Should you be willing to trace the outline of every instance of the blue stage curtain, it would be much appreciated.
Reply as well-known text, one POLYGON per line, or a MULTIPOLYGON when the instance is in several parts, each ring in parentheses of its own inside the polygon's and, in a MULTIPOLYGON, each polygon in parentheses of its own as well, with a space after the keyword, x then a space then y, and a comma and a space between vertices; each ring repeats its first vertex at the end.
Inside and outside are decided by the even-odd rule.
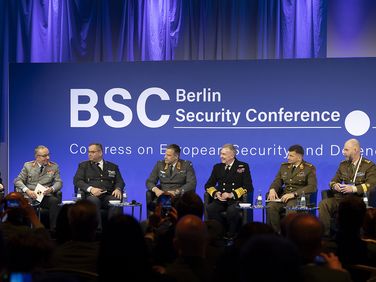
POLYGON ((211 0, 204 1, 196 0, 183 0, 183 11, 181 28, 175 59, 192 60, 225 60, 230 59, 234 60, 241 59, 257 59, 257 9, 258 5, 257 1, 243 1, 211 0))
POLYGON ((326 7, 325 0, 200 0, 63 0, 0 0, 0 63, 2 72, 0 80, 0 98, 1 120, 0 141, 5 139, 7 119, 6 111, 8 87, 8 63, 17 62, 110 62, 160 60, 230 60, 268 58, 314 58, 326 56, 326 7))
POLYGON ((193 59, 212 59, 217 60, 228 59, 325 57, 326 36, 326 5, 324 0, 260 0, 248 1, 208 0, 204 1, 198 0, 79 0, 56 1, 51 0, 6 0, 1 2, 4 15, 2 27, 13 36, 6 39, 2 30, 2 40, 9 48, 9 60, 16 62, 76 62, 154 60, 193 59))
POLYGON ((279 58, 322 58, 326 57, 326 46, 327 0, 280 0, 259 0, 258 56, 259 59, 279 58))

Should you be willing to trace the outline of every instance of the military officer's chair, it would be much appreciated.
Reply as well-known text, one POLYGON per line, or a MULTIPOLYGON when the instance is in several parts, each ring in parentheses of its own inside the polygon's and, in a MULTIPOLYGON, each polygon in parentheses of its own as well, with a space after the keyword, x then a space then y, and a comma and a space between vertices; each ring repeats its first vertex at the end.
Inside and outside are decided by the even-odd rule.
POLYGON ((155 206, 154 201, 156 197, 155 193, 147 189, 146 192, 146 203, 147 219, 152 214, 155 208, 155 206))

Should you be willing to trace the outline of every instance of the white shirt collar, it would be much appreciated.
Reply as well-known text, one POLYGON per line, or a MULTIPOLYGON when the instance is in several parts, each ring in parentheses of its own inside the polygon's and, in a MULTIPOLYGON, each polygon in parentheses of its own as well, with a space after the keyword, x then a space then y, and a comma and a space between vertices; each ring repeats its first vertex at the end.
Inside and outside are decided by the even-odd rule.
POLYGON ((101 161, 97 162, 100 168, 103 170, 103 164, 104 166, 103 158, 101 161))
POLYGON ((235 160, 233 160, 231 164, 226 165, 226 168, 227 166, 230 170, 233 165, 235 160))

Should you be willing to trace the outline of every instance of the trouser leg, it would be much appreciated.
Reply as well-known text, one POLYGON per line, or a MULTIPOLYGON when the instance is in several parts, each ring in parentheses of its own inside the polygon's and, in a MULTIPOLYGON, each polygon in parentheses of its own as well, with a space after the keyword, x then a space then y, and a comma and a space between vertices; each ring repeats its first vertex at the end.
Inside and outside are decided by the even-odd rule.
POLYGON ((101 200, 97 197, 91 195, 87 197, 87 200, 95 204, 96 205, 96 209, 98 222, 98 229, 102 230, 102 224, 101 211, 100 211, 102 204, 101 200))
POLYGON ((323 200, 319 203, 319 217, 324 227, 324 236, 330 237, 331 230, 332 230, 336 229, 332 222, 336 215, 338 208, 339 200, 333 197, 334 198, 327 198, 323 200))
POLYGON ((283 203, 273 202, 269 202, 268 204, 268 208, 266 209, 267 219, 267 224, 271 225, 275 231, 275 232, 279 233, 280 231, 280 222, 281 210, 283 209, 284 205, 283 203))
POLYGON ((236 206, 236 204, 231 204, 233 205, 229 205, 226 212, 226 217, 229 228, 229 230, 228 230, 230 234, 234 235, 239 232, 238 231, 240 226, 241 217, 240 215, 240 211, 236 206))
POLYGON ((41 207, 43 208, 47 208, 49 211, 49 216, 50 230, 54 230, 56 227, 56 222, 58 211, 59 206, 59 202, 58 198, 52 195, 50 196, 45 196, 42 201, 41 203, 41 207))
POLYGON ((224 203, 219 203, 218 201, 214 200, 213 202, 206 206, 208 218, 210 220, 215 220, 219 222, 222 226, 224 231, 225 229, 226 231, 226 221, 221 214, 221 212, 226 210, 226 204, 224 203))

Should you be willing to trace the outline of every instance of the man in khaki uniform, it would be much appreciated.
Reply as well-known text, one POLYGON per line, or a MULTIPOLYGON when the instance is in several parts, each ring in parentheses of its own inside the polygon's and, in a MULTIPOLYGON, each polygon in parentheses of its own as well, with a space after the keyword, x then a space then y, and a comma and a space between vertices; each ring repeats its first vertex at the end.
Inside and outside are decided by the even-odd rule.
POLYGON ((16 191, 23 193, 29 198, 34 200, 38 197, 35 191, 34 191, 38 183, 46 187, 48 189, 44 192, 45 196, 40 204, 40 207, 49 209, 50 229, 54 229, 55 227, 58 210, 59 201, 55 193, 62 189, 62 181, 61 179, 58 165, 50 160, 50 156, 48 148, 42 145, 35 147, 34 153, 35 155, 35 160, 31 161, 25 163, 19 175, 14 180, 16 191))
MULTIPOLYGON (((297 205, 297 200, 301 195, 303 191, 308 199, 310 193, 316 192, 317 190, 316 168, 311 164, 303 160, 304 150, 302 146, 298 145, 293 145, 288 150, 288 162, 282 164, 272 184, 270 185, 268 199, 269 201, 267 211, 267 222, 273 227, 276 232, 280 232, 280 220, 285 211, 285 207, 292 207, 297 205)), ((287 213, 293 212, 288 210, 287 213)))
POLYGON ((370 190, 375 188, 376 184, 376 165, 371 161, 361 156, 360 151, 360 144, 358 140, 354 139, 350 139, 344 144, 343 153, 345 160, 341 162, 337 171, 330 183, 330 189, 334 192, 334 197, 323 199, 319 205, 319 216, 325 228, 325 235, 329 237, 331 229, 335 229, 331 225, 331 219, 336 217, 340 201, 349 195, 355 195, 361 197, 367 194, 370 190))
POLYGON ((149 212, 153 212, 158 202, 158 199, 161 195, 166 194, 171 195, 172 199, 172 205, 175 206, 185 192, 195 191, 197 182, 194 168, 190 161, 180 159, 180 146, 176 144, 169 144, 166 149, 165 155, 163 160, 159 160, 155 165, 146 182, 147 189, 152 192, 153 196, 149 202, 147 199, 147 207, 149 212))

